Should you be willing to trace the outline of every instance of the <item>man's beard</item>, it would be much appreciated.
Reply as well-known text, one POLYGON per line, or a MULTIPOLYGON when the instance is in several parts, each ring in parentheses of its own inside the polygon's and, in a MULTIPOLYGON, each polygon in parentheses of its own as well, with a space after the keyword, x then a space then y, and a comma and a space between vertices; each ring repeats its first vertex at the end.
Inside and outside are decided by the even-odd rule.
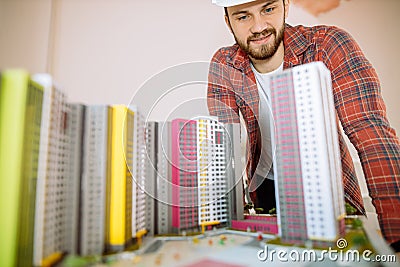
POLYGON ((235 34, 234 37, 236 41, 243 51, 244 51, 252 58, 259 60, 263 60, 271 58, 275 54, 283 40, 285 26, 284 28, 284 24, 277 34, 276 28, 270 28, 266 29, 259 33, 256 33, 249 37, 247 39, 246 43, 242 42, 242 41, 237 39, 235 34), (265 44, 256 49, 250 47, 251 41, 262 37, 268 36, 270 33, 271 37, 275 36, 275 41, 271 44, 265 44))

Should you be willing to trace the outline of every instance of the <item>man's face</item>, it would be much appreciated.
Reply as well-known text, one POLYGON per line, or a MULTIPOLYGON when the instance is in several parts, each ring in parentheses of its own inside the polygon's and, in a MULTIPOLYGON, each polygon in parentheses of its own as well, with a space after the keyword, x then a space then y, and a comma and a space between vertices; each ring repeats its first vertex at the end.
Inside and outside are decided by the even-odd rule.
POLYGON ((284 22, 287 14, 288 6, 288 0, 259 0, 248 3, 227 8, 228 17, 225 17, 226 21, 234 36, 236 41, 242 49, 252 58, 259 60, 263 60, 271 58, 276 52, 282 42, 284 33, 284 22))

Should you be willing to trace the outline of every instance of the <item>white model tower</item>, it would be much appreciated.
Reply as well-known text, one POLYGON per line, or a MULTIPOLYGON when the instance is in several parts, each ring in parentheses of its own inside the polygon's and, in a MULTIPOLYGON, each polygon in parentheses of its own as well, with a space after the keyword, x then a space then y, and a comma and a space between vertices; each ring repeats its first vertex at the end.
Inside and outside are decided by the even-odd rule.
POLYGON ((272 77, 270 82, 271 90, 271 99, 275 125, 274 138, 276 146, 276 154, 274 158, 275 180, 277 194, 278 222, 282 240, 291 243, 303 243, 307 240, 324 241, 334 241, 344 232, 344 200, 342 180, 341 163, 338 141, 335 110, 334 108, 330 72, 321 61, 292 68, 272 77))

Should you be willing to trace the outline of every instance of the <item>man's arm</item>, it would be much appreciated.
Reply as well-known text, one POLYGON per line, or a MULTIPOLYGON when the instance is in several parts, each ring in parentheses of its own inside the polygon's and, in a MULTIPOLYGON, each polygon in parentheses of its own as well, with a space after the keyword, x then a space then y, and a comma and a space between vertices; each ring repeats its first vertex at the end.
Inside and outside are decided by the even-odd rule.
POLYGON ((400 242, 400 143, 394 129, 390 127, 386 114, 386 108, 381 94, 380 83, 376 72, 370 63, 365 57, 358 45, 349 34, 336 28, 327 32, 323 45, 325 48, 322 56, 323 60, 331 71, 336 110, 343 126, 344 131, 358 152, 362 165, 370 196, 375 207, 382 232, 388 243, 400 242))
POLYGON ((208 83, 207 102, 210 115, 218 117, 219 121, 227 123, 239 123, 239 109, 236 103, 235 95, 232 84, 229 80, 229 72, 225 62, 225 57, 220 50, 215 53, 210 64, 208 78, 208 83))

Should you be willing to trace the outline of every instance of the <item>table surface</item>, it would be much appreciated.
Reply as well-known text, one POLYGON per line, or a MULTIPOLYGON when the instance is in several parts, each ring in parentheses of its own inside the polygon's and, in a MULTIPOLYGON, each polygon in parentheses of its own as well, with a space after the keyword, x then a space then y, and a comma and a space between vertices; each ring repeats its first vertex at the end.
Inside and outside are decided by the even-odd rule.
MULTIPOLYGON (((336 261, 334 257, 330 259, 326 253, 324 257, 320 257, 322 251, 316 250, 316 258, 309 260, 292 261, 290 255, 295 255, 292 253, 302 253, 306 249, 293 246, 289 247, 267 244, 269 257, 265 259, 266 240, 274 239, 274 236, 262 234, 263 239, 261 241, 258 233, 251 233, 241 232, 224 229, 220 229, 207 232, 203 235, 196 236, 176 237, 159 237, 147 240, 139 251, 122 253, 114 256, 119 258, 111 266, 123 267, 128 266, 146 267, 151 266, 196 267, 208 267, 212 266, 227 267, 286 266, 313 267, 322 266, 337 267, 350 266, 366 266, 370 267, 381 266, 400 266, 398 262, 382 262, 366 261, 362 259, 362 254, 360 253, 360 260, 355 261, 353 257, 346 259, 346 256, 338 257, 336 261), (277 257, 280 252, 282 260, 277 257), (274 249, 275 254, 271 253, 274 249)), ((388 246, 376 230, 373 224, 366 219, 362 219, 365 232, 377 255, 393 255, 393 251, 388 246)))

